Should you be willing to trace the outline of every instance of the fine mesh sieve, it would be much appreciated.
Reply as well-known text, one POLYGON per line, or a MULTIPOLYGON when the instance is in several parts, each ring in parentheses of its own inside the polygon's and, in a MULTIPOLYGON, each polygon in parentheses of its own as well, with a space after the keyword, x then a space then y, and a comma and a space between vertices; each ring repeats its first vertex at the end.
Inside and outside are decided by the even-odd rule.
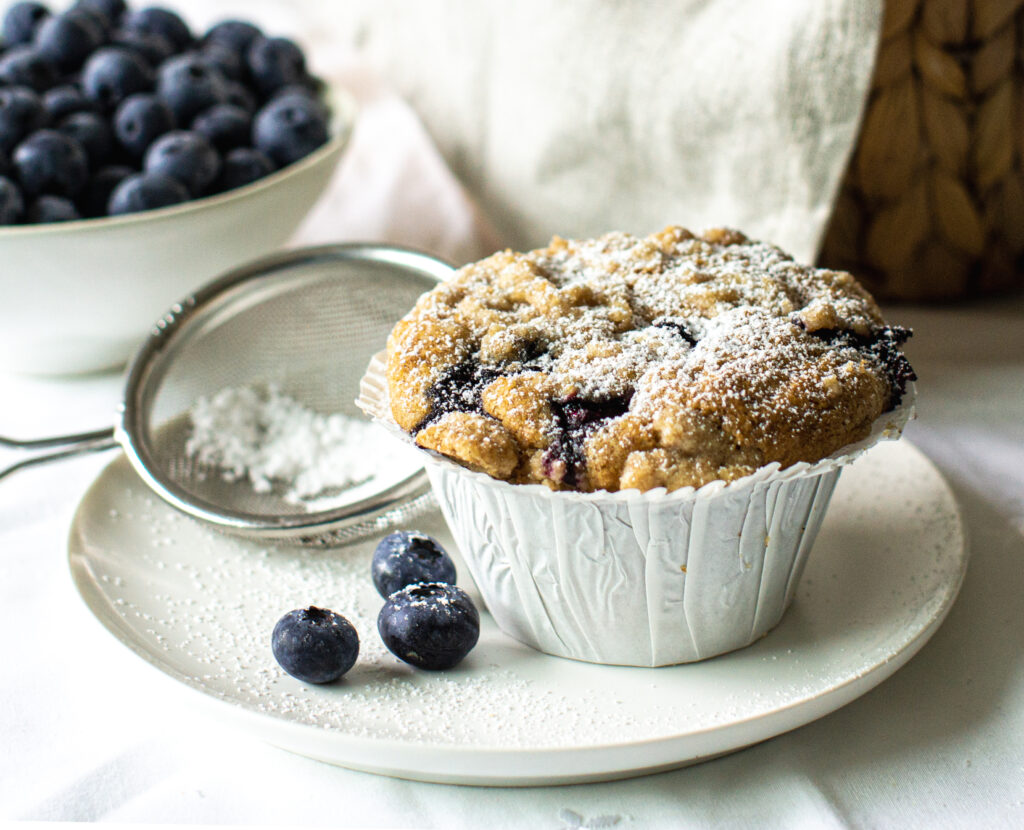
POLYGON ((226 531, 311 545, 339 544, 406 520, 432 504, 429 484, 414 450, 402 450, 367 481, 330 495, 329 507, 312 510, 286 499, 283 486, 266 493, 257 493, 247 481, 229 481, 185 451, 191 427, 189 412, 196 401, 227 388, 272 385, 314 412, 364 418, 354 404, 361 374, 394 325, 420 295, 453 272, 449 265, 419 252, 387 245, 334 245, 279 253, 230 272, 173 307, 156 325, 128 368, 120 420, 114 429, 63 438, 26 442, 0 441, 31 456, 0 472, 0 476, 25 465, 80 452, 120 445, 139 474, 160 497, 181 510, 226 531))

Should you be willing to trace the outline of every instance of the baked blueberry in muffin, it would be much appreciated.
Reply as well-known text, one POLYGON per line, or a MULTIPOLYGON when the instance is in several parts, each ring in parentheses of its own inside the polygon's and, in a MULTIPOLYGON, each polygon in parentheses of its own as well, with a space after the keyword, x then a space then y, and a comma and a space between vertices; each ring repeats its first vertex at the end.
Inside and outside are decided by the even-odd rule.
POLYGON ((555 238, 547 248, 525 253, 502 252, 465 267, 425 296, 394 329, 387 344, 387 377, 393 419, 423 447, 512 483, 543 483, 554 489, 601 490, 677 488, 739 478, 768 463, 814 462, 867 435, 877 417, 898 405, 914 372, 899 348, 911 332, 885 324, 874 300, 850 274, 802 265, 777 248, 724 228, 697 235, 677 226, 643 238, 619 232, 580 242, 555 238))

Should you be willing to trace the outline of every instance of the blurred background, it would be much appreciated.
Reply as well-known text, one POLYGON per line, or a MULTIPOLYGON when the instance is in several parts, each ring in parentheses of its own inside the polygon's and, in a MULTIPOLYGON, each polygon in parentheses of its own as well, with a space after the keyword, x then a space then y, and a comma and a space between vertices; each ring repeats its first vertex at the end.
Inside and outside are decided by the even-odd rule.
POLYGON ((552 235, 593 235, 616 227, 643 234, 670 222, 699 226, 727 223, 776 242, 799 257, 853 270, 883 299, 953 300, 1019 289, 1024 245, 1024 67, 1021 60, 1024 4, 1013 0, 803 0, 781 4, 679 0, 644 7, 598 0, 502 3, 462 0, 244 3, 180 1, 177 5, 197 22, 247 12, 309 44, 315 62, 327 72, 358 55, 410 103, 450 167, 488 219, 502 244, 532 248, 552 235))

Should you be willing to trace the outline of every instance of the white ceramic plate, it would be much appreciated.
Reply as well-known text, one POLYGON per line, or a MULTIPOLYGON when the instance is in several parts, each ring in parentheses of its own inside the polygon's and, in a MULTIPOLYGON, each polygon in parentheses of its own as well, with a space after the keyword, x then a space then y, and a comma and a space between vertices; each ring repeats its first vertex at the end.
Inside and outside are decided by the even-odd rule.
MULTIPOLYGON (((613 779, 677 767, 753 744, 822 717, 877 685, 910 659, 937 629, 957 594, 967 562, 963 530, 953 495, 934 467, 906 441, 878 445, 844 472, 792 608, 776 629, 752 647, 701 663, 654 669, 597 666, 543 655, 505 637, 485 613, 478 648, 453 672, 416 672, 387 653, 374 630, 380 601, 368 576, 374 539, 333 552, 274 547, 223 536, 171 510, 151 495, 122 458, 111 464, 88 491, 75 517, 70 538, 70 565, 78 590, 99 621, 135 653, 199 694, 193 696, 261 738, 294 752, 352 768, 425 781, 494 785, 537 785, 613 779), (340 683, 324 687, 308 686, 282 673, 269 651, 273 623, 286 611, 312 603, 346 614, 361 633, 362 651, 356 666, 340 683)), ((438 513, 420 519, 420 528, 451 544, 438 513)))

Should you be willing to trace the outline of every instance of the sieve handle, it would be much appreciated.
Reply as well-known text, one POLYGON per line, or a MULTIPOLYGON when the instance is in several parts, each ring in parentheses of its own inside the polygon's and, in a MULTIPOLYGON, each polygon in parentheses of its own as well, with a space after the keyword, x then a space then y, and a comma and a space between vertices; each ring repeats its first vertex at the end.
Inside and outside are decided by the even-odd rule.
POLYGON ((15 460, 5 466, 0 467, 0 479, 23 468, 85 453, 105 450, 118 446, 113 427, 100 430, 72 435, 30 440, 17 440, 0 436, 0 447, 5 455, 11 454, 15 460))

